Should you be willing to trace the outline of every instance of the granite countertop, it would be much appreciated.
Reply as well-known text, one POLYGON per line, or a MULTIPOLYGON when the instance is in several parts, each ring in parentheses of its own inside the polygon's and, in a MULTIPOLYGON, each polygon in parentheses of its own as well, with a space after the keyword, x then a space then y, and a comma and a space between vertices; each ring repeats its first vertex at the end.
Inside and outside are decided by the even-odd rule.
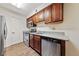
POLYGON ((42 36, 53 38, 60 39, 58 40, 63 40, 67 41, 68 39, 68 38, 65 34, 64 32, 43 32, 41 33, 30 33, 30 34, 42 36))

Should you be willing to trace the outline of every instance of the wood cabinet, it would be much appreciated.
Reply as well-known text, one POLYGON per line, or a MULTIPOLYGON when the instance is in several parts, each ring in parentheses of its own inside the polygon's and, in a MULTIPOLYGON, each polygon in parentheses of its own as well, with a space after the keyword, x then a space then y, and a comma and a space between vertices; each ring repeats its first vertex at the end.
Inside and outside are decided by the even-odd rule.
POLYGON ((48 55, 48 54, 51 55, 52 54, 53 55, 53 52, 55 52, 54 54, 56 54, 57 53, 57 51, 59 51, 57 55, 65 56, 65 41, 61 39, 57 39, 56 38, 54 39, 54 38, 46 37, 47 36, 33 35, 33 34, 30 34, 29 46, 34 49, 35 51, 39 53, 39 55, 48 55), (48 53, 48 51, 52 51, 52 52, 48 53), (58 45, 58 48, 57 48, 57 45, 58 45), (56 44, 58 44, 56 45, 56 44), (56 50, 57 49, 57 51, 56 50), (58 50, 58 49, 60 49, 58 50), (51 48, 51 49, 50 49, 51 48), (48 49, 49 49, 49 50, 48 49), (47 50, 47 51, 46 51, 47 50), (53 50, 53 51, 52 50, 53 50), (44 54, 45 53, 45 54, 44 54))
POLYGON ((52 14, 51 11, 52 13, 52 6, 51 5, 47 7, 44 9, 44 19, 46 24, 50 23, 51 21, 52 23, 52 16, 51 18, 52 14))
POLYGON ((41 37, 37 35, 34 35, 30 34, 29 46, 35 50, 35 51, 39 53, 40 56, 41 54, 41 37))
POLYGON ((37 23, 43 21, 44 19, 44 11, 43 10, 39 12, 36 14, 36 21, 37 23))
POLYGON ((32 16, 33 23, 36 24, 39 22, 44 20, 43 16, 44 18, 43 13, 43 11, 41 11, 32 16))
POLYGON ((44 20, 43 16, 44 18, 43 13, 43 11, 41 11, 32 16, 33 23, 36 24, 39 22, 43 21, 44 20))
POLYGON ((61 3, 55 3, 49 6, 44 9, 44 16, 45 24, 58 22, 63 21, 63 4, 61 3))
POLYGON ((32 27, 33 24, 32 19, 33 18, 28 18, 26 22, 27 22, 27 26, 28 28, 32 27))
POLYGON ((41 40, 40 36, 34 35, 34 49, 39 53, 41 53, 41 41, 40 38, 41 40))
POLYGON ((52 5, 52 22, 56 22, 63 21, 63 4, 61 3, 55 3, 53 4, 52 5))
POLYGON ((35 17, 31 17, 29 18, 28 18, 26 22, 27 22, 27 26, 28 28, 33 27, 37 26, 35 25, 37 24, 33 22, 34 18, 35 17))
POLYGON ((37 22, 36 18, 36 14, 32 16, 32 20, 35 25, 37 23, 36 20, 37 22))
POLYGON ((54 3, 50 5, 37 13, 32 16, 32 20, 34 24, 36 24, 42 21, 45 21, 45 24, 53 23, 58 22, 59 22, 59 23, 63 21, 63 4, 61 3, 54 3))

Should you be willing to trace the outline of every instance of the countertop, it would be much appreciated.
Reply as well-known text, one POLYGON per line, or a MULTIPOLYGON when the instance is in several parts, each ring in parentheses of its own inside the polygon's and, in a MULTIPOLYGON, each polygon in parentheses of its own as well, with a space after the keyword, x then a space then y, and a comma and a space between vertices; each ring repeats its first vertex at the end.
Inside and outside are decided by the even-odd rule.
POLYGON ((42 36, 52 38, 56 38, 56 39, 68 41, 68 37, 66 36, 64 32, 47 32, 49 33, 45 32, 47 33, 43 32, 45 33, 30 33, 30 34, 42 36))

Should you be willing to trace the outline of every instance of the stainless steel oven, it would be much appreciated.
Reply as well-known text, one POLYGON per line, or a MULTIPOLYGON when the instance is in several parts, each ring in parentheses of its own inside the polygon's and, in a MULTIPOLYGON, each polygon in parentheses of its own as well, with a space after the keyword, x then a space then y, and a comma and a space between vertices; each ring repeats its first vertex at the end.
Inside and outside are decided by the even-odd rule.
POLYGON ((25 45, 29 47, 29 32, 24 31, 23 34, 23 41, 25 45))

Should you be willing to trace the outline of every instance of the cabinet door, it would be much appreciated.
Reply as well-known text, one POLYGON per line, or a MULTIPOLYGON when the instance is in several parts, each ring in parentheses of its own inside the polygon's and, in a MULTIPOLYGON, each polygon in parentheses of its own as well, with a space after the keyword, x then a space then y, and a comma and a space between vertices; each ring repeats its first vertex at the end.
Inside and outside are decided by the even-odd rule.
POLYGON ((32 27, 33 26, 33 22, 31 17, 27 19, 26 22, 28 23, 26 23, 28 28, 32 27))
POLYGON ((52 22, 51 19, 52 18, 51 15, 52 14, 51 11, 52 13, 51 5, 47 7, 44 9, 44 19, 46 24, 52 22))
POLYGON ((36 23, 36 14, 32 16, 32 20, 35 25, 36 23))
POLYGON ((39 54, 41 51, 41 45, 40 40, 40 36, 38 36, 34 35, 34 48, 39 54))
POLYGON ((43 10, 39 12, 36 14, 36 21, 37 23, 43 21, 44 19, 44 14, 43 10))
POLYGON ((53 4, 52 5, 52 21, 55 22, 63 21, 63 4, 61 3, 55 3, 53 4))
POLYGON ((30 45, 33 49, 33 35, 30 34, 29 46, 30 45))

